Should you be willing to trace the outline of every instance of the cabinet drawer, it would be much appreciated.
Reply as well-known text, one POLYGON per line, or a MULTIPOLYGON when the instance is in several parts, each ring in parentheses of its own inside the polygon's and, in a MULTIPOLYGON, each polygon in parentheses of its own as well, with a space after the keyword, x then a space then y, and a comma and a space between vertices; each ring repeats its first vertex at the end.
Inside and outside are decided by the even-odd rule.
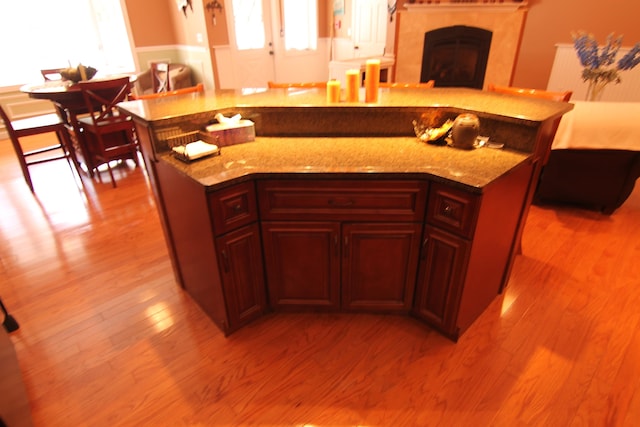
POLYGON ((272 220, 320 220, 324 219, 381 221, 385 220, 404 221, 422 221, 424 217, 428 182, 414 181, 378 181, 332 180, 323 181, 315 180, 265 180, 258 182, 258 194, 261 218, 272 220))
POLYGON ((208 201, 212 219, 213 227, 216 235, 222 234, 255 221, 257 221, 257 207, 255 189, 253 182, 247 182, 214 192, 209 194, 208 201))
POLYGON ((431 185, 427 214, 427 222, 431 224, 450 231, 467 238, 471 238, 473 232, 478 209, 480 202, 480 196, 476 195, 438 183, 431 185))

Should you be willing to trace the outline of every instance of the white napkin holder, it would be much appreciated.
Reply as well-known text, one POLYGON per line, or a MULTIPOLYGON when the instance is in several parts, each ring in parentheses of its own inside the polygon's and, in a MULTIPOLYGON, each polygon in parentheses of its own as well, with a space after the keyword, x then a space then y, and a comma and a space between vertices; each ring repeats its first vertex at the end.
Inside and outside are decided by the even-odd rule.
POLYGON ((195 160, 214 155, 220 155, 220 148, 216 145, 205 142, 201 140, 196 140, 198 141, 188 143, 184 145, 179 145, 172 148, 174 156, 181 160, 189 162, 195 160))

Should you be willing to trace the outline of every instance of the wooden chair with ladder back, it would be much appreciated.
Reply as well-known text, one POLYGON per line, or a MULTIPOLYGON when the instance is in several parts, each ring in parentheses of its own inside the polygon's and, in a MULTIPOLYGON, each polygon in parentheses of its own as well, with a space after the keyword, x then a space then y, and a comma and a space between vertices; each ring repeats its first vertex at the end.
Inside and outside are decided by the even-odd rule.
POLYGON ((114 189, 117 185, 112 172, 111 162, 118 160, 122 161, 130 159, 138 166, 138 145, 134 133, 134 126, 131 117, 123 113, 117 108, 117 104, 128 99, 130 92, 130 83, 129 76, 106 80, 82 81, 77 84, 81 91, 89 114, 85 117, 80 117, 78 121, 83 133, 89 156, 87 167, 91 169, 97 169, 101 164, 106 164, 114 189))
POLYGON ((143 100, 164 98, 179 95, 191 93, 204 93, 204 87, 203 83, 199 83, 195 86, 178 89, 176 90, 163 92, 148 94, 140 95, 136 95, 132 94, 129 98, 131 100, 143 100))
POLYGON ((47 114, 23 119, 11 120, 1 105, 0 108, 0 117, 4 123, 7 132, 21 167, 24 178, 31 192, 35 192, 29 168, 30 166, 55 160, 66 159, 73 172, 74 168, 74 158, 66 127, 59 115, 56 113, 47 114), (56 142, 41 148, 29 150, 25 150, 20 141, 21 138, 43 134, 50 133, 55 134, 56 142))

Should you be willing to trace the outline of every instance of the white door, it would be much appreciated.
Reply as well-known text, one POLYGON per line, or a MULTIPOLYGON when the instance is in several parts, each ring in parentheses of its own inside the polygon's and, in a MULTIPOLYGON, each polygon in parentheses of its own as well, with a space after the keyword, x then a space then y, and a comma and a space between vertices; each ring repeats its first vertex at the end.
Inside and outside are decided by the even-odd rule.
POLYGON ((268 0, 234 0, 226 3, 227 21, 230 25, 229 34, 230 34, 231 54, 233 65, 234 87, 241 88, 260 88, 267 87, 267 82, 275 80, 274 75, 274 55, 272 35, 270 9, 268 0))
POLYGON ((353 0, 352 6, 353 22, 353 34, 352 38, 354 43, 354 56, 362 58, 369 57, 380 56, 384 55, 386 41, 387 19, 387 0, 353 0))

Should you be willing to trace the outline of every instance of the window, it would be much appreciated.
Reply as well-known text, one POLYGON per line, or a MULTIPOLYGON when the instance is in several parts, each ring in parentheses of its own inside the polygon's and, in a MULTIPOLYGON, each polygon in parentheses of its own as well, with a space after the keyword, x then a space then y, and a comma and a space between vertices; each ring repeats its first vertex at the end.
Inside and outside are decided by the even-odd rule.
POLYGON ((239 50, 260 49, 265 46, 265 30, 262 6, 262 0, 233 0, 233 4, 234 24, 237 48, 239 50))
MULTIPOLYGON (((282 18, 282 33, 284 37, 285 50, 292 51, 316 50, 318 33, 318 13, 317 0, 277 0, 282 18)), ((263 49, 266 43, 265 34, 270 25, 264 22, 263 0, 233 0, 233 17, 237 50, 263 49)))
POLYGON ((0 55, 3 59, 3 69, 0 75, 0 86, 13 86, 41 80, 40 69, 72 66, 76 66, 80 63, 97 68, 100 74, 113 74, 134 72, 135 68, 122 11, 120 0, 67 0, 63 2, 54 2, 50 0, 22 0, 18 1, 3 1, 0 5, 0 39, 5 40, 0 47, 0 55))
POLYGON ((285 44, 285 50, 289 51, 294 50, 316 50, 317 46, 318 31, 317 0, 283 0, 283 21, 285 44))

